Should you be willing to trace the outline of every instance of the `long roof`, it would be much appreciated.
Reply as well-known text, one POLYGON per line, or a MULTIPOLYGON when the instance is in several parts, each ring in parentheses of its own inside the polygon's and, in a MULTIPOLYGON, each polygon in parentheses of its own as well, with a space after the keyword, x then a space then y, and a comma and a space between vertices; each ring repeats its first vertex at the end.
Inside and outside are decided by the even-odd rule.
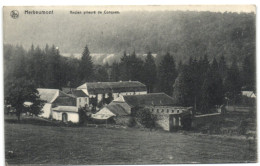
POLYGON ((49 89, 40 88, 36 89, 38 90, 40 97, 40 99, 45 101, 49 103, 53 102, 58 96, 66 96, 66 94, 58 89, 49 89))
POLYGON ((87 89, 90 95, 91 94, 97 94, 113 92, 116 93, 124 92, 128 92, 132 91, 137 92, 142 91, 146 91, 146 86, 140 82, 138 81, 120 81, 118 82, 87 82, 76 88, 79 89, 87 89))
POLYGON ((147 93, 149 94, 139 95, 133 95, 123 96, 125 102, 131 106, 132 107, 137 107, 154 106, 172 106, 176 104, 173 98, 164 93, 147 93))

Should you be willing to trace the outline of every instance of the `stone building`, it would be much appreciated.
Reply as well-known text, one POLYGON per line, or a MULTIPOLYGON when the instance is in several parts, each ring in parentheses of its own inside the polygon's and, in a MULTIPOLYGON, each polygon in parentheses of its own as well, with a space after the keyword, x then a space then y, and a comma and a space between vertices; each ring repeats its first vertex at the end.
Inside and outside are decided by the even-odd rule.
POLYGON ((125 112, 127 112, 132 116, 134 115, 136 111, 141 111, 144 109, 148 109, 151 113, 156 115, 156 124, 163 129, 169 131, 183 127, 186 127, 187 125, 191 125, 190 118, 191 120, 192 111, 192 107, 182 107, 176 106, 175 102, 174 102, 173 98, 164 93, 151 93, 147 94, 141 95, 136 95, 120 96, 111 102, 110 104, 115 104, 119 105, 124 108, 125 112))

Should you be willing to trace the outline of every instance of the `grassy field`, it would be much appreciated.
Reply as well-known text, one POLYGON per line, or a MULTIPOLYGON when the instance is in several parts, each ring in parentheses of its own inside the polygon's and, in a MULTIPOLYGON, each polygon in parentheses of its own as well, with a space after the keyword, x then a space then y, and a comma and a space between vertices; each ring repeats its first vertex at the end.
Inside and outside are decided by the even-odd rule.
POLYGON ((249 141, 245 139, 236 139, 228 137, 218 137, 206 135, 201 135, 190 133, 173 133, 161 131, 153 131, 138 129, 124 128, 66 127, 52 125, 46 122, 42 123, 34 123, 39 120, 34 120, 32 125, 27 120, 20 124, 8 119, 5 123, 5 139, 6 161, 10 164, 145 164, 188 163, 210 163, 243 162, 256 162, 256 146, 254 141, 249 141), (8 155, 8 151, 12 151, 15 153, 12 156, 8 155))

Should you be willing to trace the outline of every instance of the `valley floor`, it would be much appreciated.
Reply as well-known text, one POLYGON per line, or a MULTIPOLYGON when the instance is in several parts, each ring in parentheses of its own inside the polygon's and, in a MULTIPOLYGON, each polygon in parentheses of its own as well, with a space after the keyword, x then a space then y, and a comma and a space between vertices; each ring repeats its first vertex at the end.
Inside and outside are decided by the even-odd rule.
POLYGON ((228 163, 251 162, 256 162, 256 145, 255 141, 246 139, 236 139, 229 137, 216 137, 209 135, 201 135, 193 133, 189 133, 156 131, 151 131, 142 129, 124 128, 86 127, 68 127, 47 125, 22 123, 15 123, 12 121, 5 121, 5 141, 6 161, 9 165, 16 164, 71 164, 69 165, 84 164, 165 164, 188 163, 228 163), (9 154, 9 151, 13 151, 13 154, 9 154))

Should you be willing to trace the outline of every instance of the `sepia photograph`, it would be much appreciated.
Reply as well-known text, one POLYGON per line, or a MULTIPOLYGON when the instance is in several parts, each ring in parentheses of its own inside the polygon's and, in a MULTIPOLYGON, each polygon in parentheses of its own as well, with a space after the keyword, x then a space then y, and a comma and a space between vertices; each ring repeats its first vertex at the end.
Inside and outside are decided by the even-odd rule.
POLYGON ((169 5, 145 6, 3 6, 3 77, 4 95, 3 99, 4 141, 5 165, 31 165, 110 165, 197 164, 254 163, 258 162, 257 156, 256 47, 256 6, 252 5, 169 5))

